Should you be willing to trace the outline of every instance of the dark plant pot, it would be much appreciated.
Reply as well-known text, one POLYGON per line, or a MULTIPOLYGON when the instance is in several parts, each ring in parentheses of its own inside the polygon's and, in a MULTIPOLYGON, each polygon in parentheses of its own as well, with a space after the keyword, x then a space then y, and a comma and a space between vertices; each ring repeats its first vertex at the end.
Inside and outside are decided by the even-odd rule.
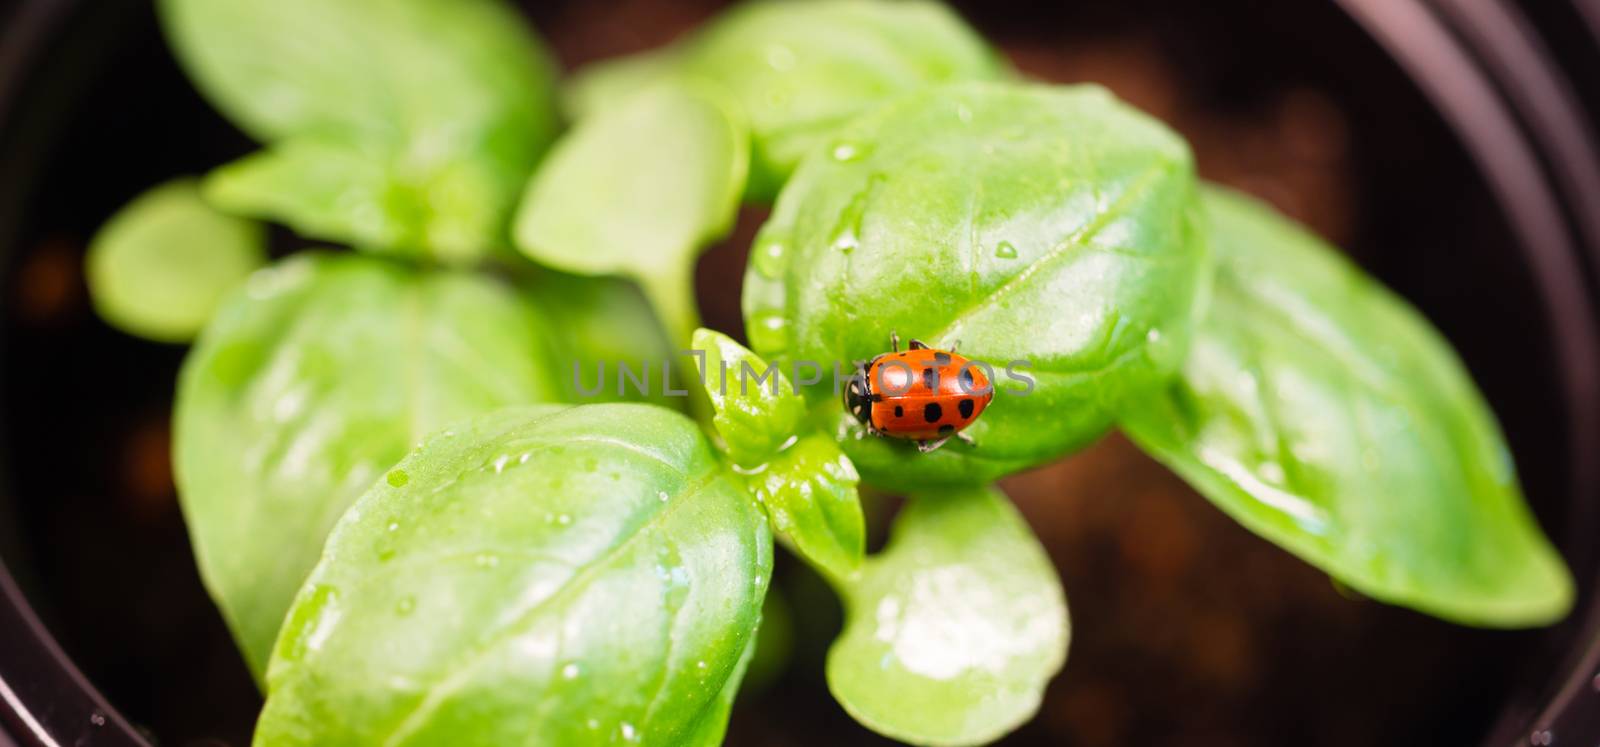
MULTIPOLYGON (((1471 631, 1335 593, 1318 574, 1235 528, 1116 438, 1065 465, 1014 478, 1006 483, 1060 565, 1076 622, 1072 656, 1036 719, 1007 743, 1514 744, 1600 744, 1600 608, 1595 607, 1600 521, 1600 285, 1600 161, 1593 114, 1600 111, 1600 7, 1585 0, 1513 3, 1506 0, 1338 0, 1332 4, 1174 1, 972 3, 960 10, 1029 72, 1053 80, 1101 80, 1191 137, 1205 176, 1259 192, 1328 235, 1424 311, 1456 345, 1501 418, 1534 509, 1567 558, 1583 592, 1571 617, 1552 629, 1518 632, 1471 631), (1165 495, 1075 495, 1101 472, 1165 495), (1114 510, 1127 536, 1085 537, 1062 528, 1114 510), (1197 596, 1237 587, 1245 605, 1221 618, 1197 596), (1299 592, 1265 620, 1251 601, 1299 592), (1202 551, 1171 555, 1174 525, 1202 551), (1198 655, 1194 672, 1171 663, 1177 649, 1198 655), (1147 584, 1154 567, 1174 586, 1147 584)), ((167 413, 182 349, 139 342, 104 327, 89 308, 80 276, 83 246, 101 220, 142 188, 173 175, 199 173, 252 147, 203 102, 174 65, 147 4, 38 0, 0 10, 0 361, 0 744, 246 743, 260 699, 197 579, 167 472, 167 413)), ((880 744, 829 702, 816 662, 831 633, 827 600, 811 606, 803 569, 779 569, 796 600, 796 665, 739 706, 730 736, 732 744, 880 744)), ((568 2, 529 4, 533 20, 568 65, 657 43, 713 11, 714 2, 568 2)), ((736 278, 759 210, 749 213, 735 240, 710 252, 700 268, 700 296, 712 326, 739 330, 736 278)))

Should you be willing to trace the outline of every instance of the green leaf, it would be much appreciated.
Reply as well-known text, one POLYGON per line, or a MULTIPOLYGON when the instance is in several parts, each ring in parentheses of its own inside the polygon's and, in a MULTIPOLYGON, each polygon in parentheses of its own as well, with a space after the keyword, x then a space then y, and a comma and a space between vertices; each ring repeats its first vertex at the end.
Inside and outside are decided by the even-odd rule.
POLYGON ((1038 709, 1045 685, 1064 663, 1070 633, 1064 597, 1052 564, 1022 518, 996 489, 973 488, 915 496, 897 518, 886 552, 869 559, 859 579, 843 587, 848 617, 845 629, 828 654, 827 679, 834 696, 854 718, 877 732, 916 745, 975 745, 992 741, 1029 719, 1038 709))
POLYGON ((575 121, 624 105, 627 100, 645 89, 681 80, 681 62, 677 47, 668 47, 600 61, 584 67, 566 82, 561 92, 563 107, 569 118, 575 121))
POLYGON ((103 319, 125 332, 161 342, 187 342, 206 324, 222 297, 265 261, 265 233, 260 224, 221 214, 202 201, 193 179, 178 179, 148 190, 119 211, 97 232, 88 250, 86 274, 94 305, 103 319))
POLYGON ((1213 189, 1204 198, 1220 269, 1210 310, 1199 328, 1180 380, 1130 411, 1123 421, 1127 433, 1241 523, 1370 597, 1466 624, 1511 627, 1547 623, 1562 617, 1572 605, 1573 582, 1523 501, 1506 446, 1491 412, 1452 349, 1420 315, 1308 232, 1250 199, 1213 189))
POLYGON ((556 269, 587 275, 622 274, 638 280, 677 342, 687 342, 698 323, 693 291, 693 268, 699 250, 731 228, 747 170, 747 134, 742 122, 713 96, 689 86, 659 86, 639 93, 620 106, 583 121, 558 144, 530 184, 517 219, 516 242, 526 255, 556 269))
POLYGON ((503 186, 477 162, 467 160, 411 176, 388 161, 385 154, 371 153, 336 142, 303 138, 286 141, 213 170, 202 185, 207 199, 225 210, 280 221, 307 235, 340 239, 379 253, 395 248, 427 248, 434 259, 462 265, 481 256, 487 248, 505 243, 499 237, 508 210, 503 186))
POLYGON ((298 256, 254 275, 221 309, 186 360, 179 382, 175 416, 175 465, 179 492, 201 573, 253 669, 260 674, 292 596, 320 555, 326 533, 349 503, 430 431, 446 423, 504 406, 559 399, 560 389, 548 368, 541 321, 513 290, 489 278, 465 274, 418 272, 375 258, 346 254, 298 256))
POLYGON ((831 578, 849 578, 860 567, 865 551, 865 521, 857 487, 860 479, 853 465, 828 435, 809 431, 756 470, 745 470, 750 491, 759 498, 771 518, 775 532, 787 540, 797 553, 831 578))
POLYGON ((690 419, 647 404, 505 409, 434 436, 358 500, 332 532, 323 559, 302 588, 274 651, 267 700, 254 741, 261 747, 308 744, 578 745, 624 743, 671 745, 715 731, 756 628, 771 565, 771 540, 764 518, 690 419))
POLYGON ((969 429, 975 448, 953 441, 930 454, 920 454, 905 441, 851 437, 859 426, 840 407, 836 384, 827 380, 807 391, 815 406, 834 423, 843 447, 868 483, 888 488, 979 483, 1057 458, 1106 432, 1120 406, 1157 388, 1180 363, 1207 271, 1205 244, 1196 223, 1193 165, 1186 145, 1175 134, 1096 88, 1003 84, 970 84, 924 90, 881 108, 842 133, 838 150, 813 154, 795 174, 755 244, 744 290, 744 314, 753 349, 772 361, 818 361, 825 370, 888 352, 891 331, 941 347, 959 343, 959 352, 994 368, 995 401, 969 429), (1035 380, 1032 389, 1006 369, 1017 360, 1015 373, 1035 380))
POLYGON ((768 363, 725 335, 702 327, 692 335, 692 349, 704 354, 703 384, 715 410, 714 425, 736 463, 748 467, 756 467, 766 462, 791 443, 799 433, 806 415, 806 405, 782 370, 768 363))
MULTIPOLYGON (((750 640, 734 671, 724 684, 712 705, 704 710, 681 743, 682 747, 719 747, 723 744, 733 707, 751 665, 755 658, 759 640, 763 640, 767 620, 764 612, 757 635, 750 640)), ((768 598, 772 594, 769 587, 768 598)))
POLYGON ((505 245, 510 213, 523 182, 556 129, 553 64, 514 10, 498 0, 350 0, 334 4, 313 0, 161 0, 161 17, 179 61, 212 103, 270 149, 223 170, 214 189, 228 209, 282 220, 304 234, 353 244, 361 248, 465 262, 505 245))
POLYGON ((864 518, 856 486, 859 480, 856 470, 829 436, 816 433, 806 419, 806 401, 795 392, 787 376, 725 335, 702 327, 693 335, 693 349, 704 353, 704 386, 715 411, 713 423, 738 469, 767 510, 775 530, 788 541, 800 555, 833 577, 846 577, 855 571, 864 556, 864 518))
POLYGON ((663 364, 677 354, 646 301, 633 283, 617 278, 579 276, 543 269, 528 284, 530 298, 549 323, 555 366, 568 401, 595 403, 634 400, 682 410, 685 398, 666 395, 669 381, 677 392, 686 392, 694 372, 672 368, 672 376, 664 380, 663 364), (630 374, 644 380, 643 393, 630 379, 619 387, 620 367, 626 365, 630 374))
POLYGON ((750 193, 754 199, 770 199, 807 152, 822 147, 844 123, 875 105, 926 85, 965 80, 994 80, 1010 75, 1003 59, 957 16, 940 3, 829 0, 821 2, 749 2, 736 6, 681 43, 668 49, 604 63, 578 75, 569 98, 580 113, 602 110, 631 87, 647 85, 670 75, 713 83, 732 95, 751 123, 754 139, 750 193))

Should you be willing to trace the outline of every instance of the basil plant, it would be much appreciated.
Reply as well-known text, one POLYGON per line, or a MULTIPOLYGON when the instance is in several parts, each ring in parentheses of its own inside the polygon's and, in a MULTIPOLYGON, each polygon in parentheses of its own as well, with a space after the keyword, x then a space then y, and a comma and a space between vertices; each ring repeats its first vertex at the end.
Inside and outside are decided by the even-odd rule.
POLYGON ((540 39, 503 0, 162 0, 157 6, 174 52, 201 92, 262 149, 204 175, 180 178, 135 199, 95 237, 87 266, 96 304, 108 322, 155 341, 193 343, 177 386, 174 439, 177 484, 201 574, 265 695, 256 745, 719 744, 757 648, 777 544, 815 568, 841 598, 847 616, 825 666, 837 702, 867 729, 916 745, 983 745, 1029 720, 1064 662, 1071 633, 1064 590, 1041 545, 995 481, 1068 455, 1117 428, 1241 524, 1366 596, 1469 626, 1526 627, 1559 621, 1573 603, 1573 580, 1528 510, 1494 415, 1448 344, 1417 312, 1309 232, 1248 197, 1198 182, 1189 145, 1171 130, 1099 88, 1026 82, 952 12, 929 1, 746 2, 665 48, 598 64, 562 79, 540 39), (891 331, 960 353, 997 371, 994 402, 958 440, 926 454, 906 440, 868 437, 840 404, 838 375, 810 376, 803 362, 850 367, 885 351, 891 331), (741 285, 748 346, 699 324, 692 278, 697 253, 727 234, 740 203, 772 204, 741 285), (867 554, 862 489, 907 496, 882 552, 867 554), (264 220, 283 224, 319 248, 269 260, 264 220), (588 389, 573 372, 646 371, 645 386, 588 389), (728 381, 745 370, 768 374, 754 387, 728 381))

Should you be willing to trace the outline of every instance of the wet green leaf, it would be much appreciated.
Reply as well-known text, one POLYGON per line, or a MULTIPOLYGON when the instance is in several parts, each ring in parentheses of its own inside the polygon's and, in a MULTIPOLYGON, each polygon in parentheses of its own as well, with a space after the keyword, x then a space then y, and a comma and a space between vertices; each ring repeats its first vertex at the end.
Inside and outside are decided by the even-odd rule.
POLYGON ((95 235, 86 258, 88 284, 96 309, 104 320, 128 333, 163 342, 187 342, 206 324, 222 297, 265 261, 265 233, 258 223, 221 214, 202 201, 193 179, 178 179, 148 190, 115 214, 95 235))
POLYGON ((613 404, 502 410, 435 435, 359 499, 333 531, 323 559, 302 588, 274 650, 267 701, 255 739, 257 745, 344 744, 556 745, 708 743, 717 736, 757 624, 771 565, 771 538, 759 509, 720 461, 697 426, 682 415, 648 405, 613 404))
POLYGON ((858 579, 842 586, 848 617, 846 627, 827 657, 827 680, 841 706, 866 726, 901 741, 929 745, 975 745, 992 741, 1026 721, 1037 711, 1046 684, 1064 664, 1069 634, 1068 617, 1059 579, 1038 541, 1005 497, 993 488, 973 488, 914 496, 896 519, 887 550, 869 559, 858 579))
POLYGON ((466 262, 506 244, 510 212, 525 179, 556 129, 553 65, 516 11, 498 0, 350 0, 333 4, 314 0, 162 0, 161 17, 179 61, 212 103, 269 149, 223 170, 210 188, 228 209, 281 220, 304 234, 348 243, 367 249, 466 262))
MULTIPOLYGON (((727 679, 712 705, 705 709, 687 735, 680 743, 683 747, 719 747, 723 745, 733 706, 755 658, 758 642, 765 638, 752 638, 733 672, 727 679)), ((764 614, 757 635, 762 635, 766 629, 766 620, 764 614)))
POLYGON ((763 464, 792 442, 800 431, 806 415, 805 400, 797 394, 788 376, 725 335, 702 327, 692 336, 692 349, 704 354, 704 387, 715 409, 713 423, 736 463, 749 468, 763 464))
POLYGON ((788 376, 726 336, 708 329, 699 329, 693 337, 693 349, 704 352, 705 387, 715 411, 713 423, 749 487, 765 507, 775 530, 803 557, 834 577, 848 576, 859 566, 864 552, 864 519, 856 487, 860 476, 829 435, 818 434, 806 418, 805 400, 796 394, 788 376))
POLYGON ((531 258, 557 269, 586 275, 619 274, 638 280, 678 343, 687 343, 698 322, 693 293, 694 262, 701 248, 731 228, 747 169, 747 134, 742 121, 712 95, 686 86, 659 86, 639 93, 622 104, 584 120, 557 145, 530 185, 517 218, 516 237, 519 248, 531 258))
POLYGON ((828 0, 821 2, 747 2, 728 11, 679 44, 664 50, 602 63, 579 73, 567 98, 581 115, 606 108, 632 88, 673 76, 712 83, 731 94, 749 120, 754 134, 750 194, 757 199, 770 199, 806 153, 823 146, 842 124, 873 106, 923 86, 961 80, 991 80, 1010 74, 1001 57, 944 5, 937 3, 828 0))
POLYGON ((997 390, 993 403, 969 430, 976 447, 953 441, 931 454, 919 454, 908 442, 850 436, 856 427, 827 378, 808 392, 814 404, 834 422, 843 447, 868 483, 890 488, 985 481, 1059 457, 1104 433, 1121 405, 1153 391, 1180 363, 1207 269, 1203 239, 1194 220, 1195 188, 1189 149, 1174 133, 1095 88, 1004 84, 971 84, 924 90, 883 107, 839 135, 839 149, 813 154, 794 175, 755 245, 745 283, 744 310, 753 350, 773 361, 818 361, 825 369, 888 352, 891 331, 941 347, 959 343, 959 352, 993 367, 997 390))
POLYGON ((226 302, 200 337, 181 373, 175 413, 175 464, 180 495, 202 576, 255 671, 260 674, 292 596, 321 553, 326 533, 348 504, 431 430, 458 419, 509 405, 559 399, 561 390, 548 368, 541 321, 513 290, 491 279, 467 274, 416 272, 380 259, 346 254, 298 256, 257 274, 226 302))
POLYGON ((1180 380, 1131 411, 1123 424, 1128 434, 1241 523, 1368 596, 1462 623, 1508 627, 1547 623, 1562 617, 1572 605, 1573 581, 1525 505, 1505 443, 1489 408, 1447 342, 1415 311, 1302 228, 1249 199, 1214 189, 1204 199, 1220 270, 1210 310, 1200 326, 1180 380))
POLYGON ((748 470, 747 481, 750 489, 767 509, 775 531, 801 556, 831 578, 848 578, 860 567, 865 551, 865 522, 857 487, 860 479, 854 467, 829 435, 808 431, 758 469, 748 470))

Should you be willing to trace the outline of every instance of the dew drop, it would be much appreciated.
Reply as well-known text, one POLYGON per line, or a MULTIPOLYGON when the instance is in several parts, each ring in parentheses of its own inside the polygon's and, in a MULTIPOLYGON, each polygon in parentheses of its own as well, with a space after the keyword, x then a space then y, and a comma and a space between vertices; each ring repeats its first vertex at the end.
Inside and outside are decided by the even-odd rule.
POLYGON ((562 668, 561 673, 563 677, 568 680, 576 679, 581 674, 581 669, 579 665, 575 663, 568 663, 562 668))
POLYGON ((867 190, 863 190, 852 198, 840 215, 831 235, 830 246, 834 250, 849 253, 855 250, 859 245, 861 229, 866 209, 867 190))
POLYGON ((558 523, 562 525, 568 525, 572 522, 572 517, 567 514, 560 514, 557 518, 558 523))
POLYGON ((632 742, 638 741, 639 737, 637 729, 630 722, 622 722, 619 727, 620 734, 625 741, 632 742))
POLYGON ((831 155, 834 160, 840 162, 851 162, 859 160, 869 153, 869 149, 860 144, 847 141, 842 141, 833 145, 831 155))
POLYGON ((761 312, 754 315, 752 322, 747 331, 752 348, 760 350, 781 349, 785 347, 787 321, 779 312, 761 312))
POLYGON ((500 560, 497 554, 484 552, 474 556, 474 564, 480 568, 492 568, 498 566, 500 560))
POLYGON ((769 237, 759 239, 753 253, 753 261, 759 274, 769 279, 777 279, 781 274, 786 248, 782 241, 769 237))
POLYGON ((670 497, 669 493, 665 491, 658 491, 657 497, 660 502, 665 503, 669 501, 670 497))
POLYGON ((397 488, 402 487, 408 483, 409 477, 406 472, 398 469, 388 472, 386 479, 388 484, 397 488))
POLYGON ((1530 735, 1529 740, 1530 744, 1542 747, 1554 744, 1554 735, 1552 731, 1548 730, 1536 730, 1530 735))
POLYGON ((398 602, 395 610, 398 615, 403 616, 411 614, 415 608, 415 601, 412 596, 408 595, 401 598, 398 602))
POLYGON ((396 532, 400 526, 398 522, 392 522, 388 524, 387 529, 388 532, 396 532))
POLYGON ((698 660, 697 663, 697 668, 701 670, 707 669, 707 662, 704 660, 698 660))
POLYGON ((996 258, 1009 259, 1016 258, 1018 254, 1015 246, 1008 241, 1001 241, 996 248, 995 253, 996 258))

